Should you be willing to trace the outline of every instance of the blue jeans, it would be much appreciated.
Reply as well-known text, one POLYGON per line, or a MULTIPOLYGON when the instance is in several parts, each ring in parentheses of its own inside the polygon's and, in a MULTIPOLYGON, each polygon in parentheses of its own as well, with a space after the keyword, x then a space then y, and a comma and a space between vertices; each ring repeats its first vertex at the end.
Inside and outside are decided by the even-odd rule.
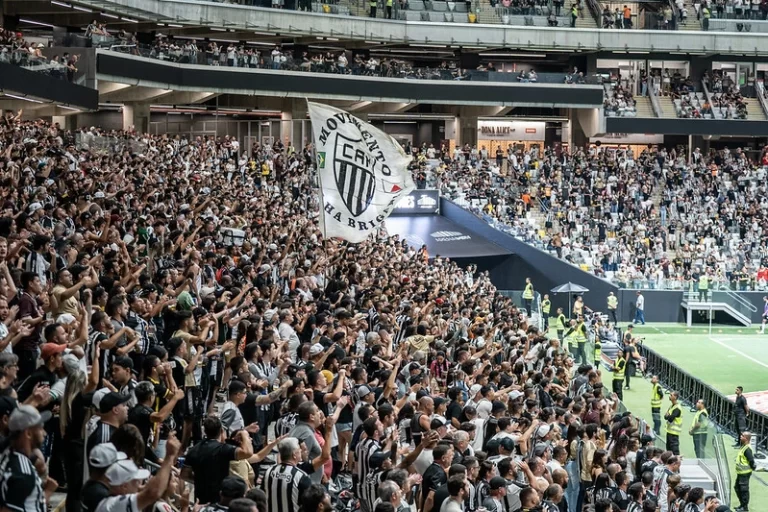
POLYGON ((640 323, 644 325, 645 323, 644 315, 644 311, 639 309, 636 309, 634 321, 633 323, 640 323))

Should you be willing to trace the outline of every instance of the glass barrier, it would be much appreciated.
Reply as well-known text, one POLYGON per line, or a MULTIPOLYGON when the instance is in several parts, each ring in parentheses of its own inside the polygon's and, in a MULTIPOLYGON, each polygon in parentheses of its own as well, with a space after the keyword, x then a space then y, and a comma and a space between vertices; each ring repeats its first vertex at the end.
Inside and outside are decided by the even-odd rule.
POLYGON ((63 80, 68 80, 68 68, 66 64, 56 61, 47 59, 46 57, 33 53, 27 50, 13 49, 3 45, 0 49, 0 63, 5 63, 15 65, 23 68, 27 70, 46 74, 55 78, 63 80))
POLYGON ((603 79, 601 75, 585 75, 578 73, 541 73, 521 72, 511 73, 483 70, 469 70, 452 67, 430 68, 414 67, 405 61, 383 57, 381 60, 374 58, 368 60, 340 58, 338 52, 308 55, 296 57, 288 53, 273 54, 272 49, 263 47, 257 48, 250 45, 239 45, 199 47, 190 42, 169 40, 157 45, 148 46, 131 43, 112 38, 108 41, 102 39, 100 43, 93 42, 94 46, 122 53, 175 63, 240 68, 280 70, 404 79, 487 82, 538 83, 575 85, 599 85, 603 79))

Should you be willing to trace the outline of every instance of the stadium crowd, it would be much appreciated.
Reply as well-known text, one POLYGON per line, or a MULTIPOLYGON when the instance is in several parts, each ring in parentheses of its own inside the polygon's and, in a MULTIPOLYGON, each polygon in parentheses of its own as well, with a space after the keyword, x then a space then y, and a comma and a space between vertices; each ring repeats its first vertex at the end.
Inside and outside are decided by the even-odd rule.
MULTIPOLYGON (((409 246, 386 232, 357 246, 323 238, 318 228, 311 147, 253 146, 251 156, 232 139, 90 132, 136 142, 141 151, 98 152, 75 145, 73 135, 43 121, 23 121, 21 112, 0 117, 1 209, 0 232, 0 505, 11 510, 41 512, 55 490, 66 491, 67 511, 168 511, 329 512, 333 506, 370 512, 392 512, 414 506, 418 511, 580 511, 584 503, 599 511, 683 511, 728 509, 680 480, 678 455, 653 448, 653 436, 619 402, 625 370, 619 359, 611 376, 581 350, 584 318, 574 318, 563 339, 537 329, 509 299, 498 295, 487 275, 409 246)), ((609 185, 625 194, 626 213, 638 212, 639 194, 651 194, 631 177, 621 186, 609 176, 609 185)), ((573 184, 584 186, 585 172, 543 163, 541 173, 567 173, 573 184)), ((607 159, 605 152, 578 153, 576 160, 607 159)), ((574 208, 588 194, 574 190, 574 208)), ((558 156, 547 153, 540 157, 554 163, 558 156)))
POLYGON ((631 148, 618 149, 595 146, 568 153, 547 149, 514 150, 511 146, 497 152, 495 160, 467 147, 442 161, 433 171, 443 192, 499 228, 512 233, 586 270, 632 288, 697 289, 702 276, 715 288, 765 290, 767 285, 768 252, 765 229, 765 180, 768 154, 764 149, 759 158, 751 158, 741 149, 725 149, 704 154, 696 147, 689 156, 683 147, 667 149, 651 145, 634 155, 631 148))

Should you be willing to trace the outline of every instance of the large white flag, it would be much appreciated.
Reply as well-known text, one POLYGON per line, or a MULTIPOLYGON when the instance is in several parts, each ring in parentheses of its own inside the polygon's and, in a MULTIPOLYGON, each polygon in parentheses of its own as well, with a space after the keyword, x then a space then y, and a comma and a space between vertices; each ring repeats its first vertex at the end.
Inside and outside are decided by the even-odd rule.
POLYGON ((416 188, 407 166, 410 161, 396 140, 384 132, 344 111, 325 105, 309 102, 308 107, 314 133, 320 188, 322 213, 320 219, 324 236, 341 238, 354 243, 360 242, 376 231, 393 210, 401 198, 416 188))

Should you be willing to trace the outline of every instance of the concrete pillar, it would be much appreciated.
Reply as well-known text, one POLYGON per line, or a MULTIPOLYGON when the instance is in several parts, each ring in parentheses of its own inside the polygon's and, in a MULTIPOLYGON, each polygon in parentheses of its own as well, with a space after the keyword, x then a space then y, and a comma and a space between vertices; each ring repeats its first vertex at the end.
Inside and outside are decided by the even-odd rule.
POLYGON ((122 109, 123 117, 123 130, 134 130, 140 133, 145 133, 149 132, 150 112, 150 104, 134 103, 129 104, 125 104, 122 109))
POLYGON ((478 140, 477 137, 478 117, 474 116, 460 116, 457 118, 458 122, 457 141, 456 145, 461 146, 468 144, 472 146, 476 145, 478 140))
POLYGON ((292 132, 290 135, 292 144, 299 152, 303 149, 304 145, 313 141, 313 136, 310 122, 307 116, 308 112, 306 100, 301 99, 292 99, 290 105, 290 110, 284 110, 283 117, 291 119, 292 132))

